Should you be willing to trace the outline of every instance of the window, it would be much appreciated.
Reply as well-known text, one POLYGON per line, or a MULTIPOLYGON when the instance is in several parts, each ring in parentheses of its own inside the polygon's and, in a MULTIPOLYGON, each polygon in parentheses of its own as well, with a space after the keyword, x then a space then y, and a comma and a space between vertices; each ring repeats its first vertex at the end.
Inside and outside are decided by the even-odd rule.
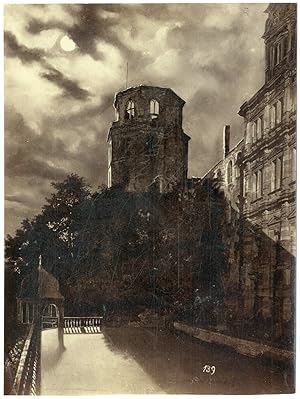
POLYGON ((271 166, 271 192, 280 188, 282 184, 282 158, 280 157, 272 161, 271 166))
POLYGON ((296 93, 296 88, 294 84, 290 87, 290 94, 291 106, 291 110, 294 111, 296 110, 296 102, 297 98, 296 93))
POLYGON ((261 117, 259 118, 258 119, 256 124, 257 128, 257 140, 261 139, 262 135, 263 135, 262 132, 262 119, 261 117))
POLYGON ((276 165, 276 161, 272 161, 271 164, 271 192, 275 190, 275 177, 276 165))
POLYGON ((232 183, 232 162, 231 160, 228 164, 227 169, 227 183, 230 184, 232 183))
POLYGON ((262 117, 259 117, 256 121, 252 123, 252 143, 254 143, 262 137, 263 121, 262 117))
POLYGON ((246 144, 251 144, 251 138, 252 134, 251 129, 251 124, 249 121, 246 126, 246 144))
POLYGON ((288 37, 286 34, 285 36, 281 38, 278 42, 273 45, 270 50, 270 63, 272 68, 279 64, 282 60, 286 58, 288 51, 288 37))
POLYGON ((254 173, 253 175, 252 184, 253 182, 252 186, 253 184, 253 190, 252 188, 254 195, 255 193, 255 197, 256 199, 256 195, 257 179, 257 173, 254 173))
POLYGON ((276 66, 281 60, 281 42, 280 42, 276 44, 275 61, 276 66))
POLYGON ((22 305, 21 312, 22 310, 21 319, 23 324, 29 324, 33 322, 35 313, 35 305, 30 303, 24 302, 22 305))
POLYGON ((267 127, 269 123, 268 118, 269 120, 269 107, 266 107, 264 111, 264 112, 262 120, 262 136, 263 134, 263 130, 266 125, 267 127))
POLYGON ((157 100, 152 99, 150 102, 150 114, 152 119, 156 119, 158 117, 159 113, 159 104, 157 100))
POLYGON ((281 123, 282 119, 282 101, 281 99, 276 102, 276 124, 277 124, 281 123))
POLYGON ((281 99, 276 102, 276 103, 272 105, 270 112, 271 112, 270 116, 270 120, 271 128, 275 128, 274 127, 282 122, 283 104, 283 99, 281 99))
POLYGON ((253 190, 255 195, 255 199, 262 197, 263 193, 263 170, 261 169, 254 173, 253 178, 253 190))
POLYGON ((283 166, 282 158, 278 158, 276 159, 276 163, 275 176, 276 174, 275 183, 275 189, 279 189, 281 187, 282 183, 282 164, 283 166))
POLYGON ((257 173, 257 188, 256 186, 257 197, 259 198, 263 196, 263 171, 261 168, 257 173))
POLYGON ((135 115, 135 105, 133 101, 131 100, 129 100, 129 102, 127 104, 125 115, 125 119, 133 119, 135 115))
POLYGON ((252 143, 255 143, 256 142, 257 134, 257 127, 256 122, 253 122, 252 127, 252 143))
POLYGON ((275 127, 276 119, 276 108, 274 104, 272 107, 271 105, 270 112, 270 127, 273 128, 275 127))
POLYGON ((43 316, 52 317, 58 317, 57 310, 56 306, 53 304, 49 304, 51 305, 48 305, 44 311, 43 316))

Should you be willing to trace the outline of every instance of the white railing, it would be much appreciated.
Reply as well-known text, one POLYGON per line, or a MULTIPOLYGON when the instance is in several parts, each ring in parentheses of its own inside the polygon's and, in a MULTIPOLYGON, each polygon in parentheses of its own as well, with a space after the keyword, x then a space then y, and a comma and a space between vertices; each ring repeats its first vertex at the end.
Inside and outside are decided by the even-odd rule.
POLYGON ((91 334, 100 333, 101 331, 102 321, 103 317, 64 317, 64 333, 69 334, 87 333, 91 334))
POLYGON ((58 318, 56 317, 43 316, 42 319, 42 328, 54 328, 58 327, 58 318))
POLYGON ((31 326, 25 341, 14 380, 14 381, 10 395, 39 395, 40 387, 40 344, 41 332, 39 327, 37 323, 31 324, 31 326))

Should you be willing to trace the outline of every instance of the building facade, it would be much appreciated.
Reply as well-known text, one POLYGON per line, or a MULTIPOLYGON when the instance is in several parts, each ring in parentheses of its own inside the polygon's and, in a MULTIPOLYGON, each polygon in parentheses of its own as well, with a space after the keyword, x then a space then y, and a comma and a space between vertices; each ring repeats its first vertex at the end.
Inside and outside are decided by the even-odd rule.
MULTIPOLYGON (((271 328, 269 339, 278 339, 292 336, 294 327, 296 231, 296 4, 273 4, 267 7, 268 16, 263 37, 265 44, 265 82, 262 88, 240 107, 239 114, 244 120, 243 138, 234 148, 230 149, 230 127, 225 125, 223 135, 224 145, 223 158, 201 178, 201 182, 210 179, 216 180, 224 194, 226 205, 223 230, 223 239, 228 249, 228 267, 224 277, 224 286, 226 310, 225 320, 234 323, 245 321, 259 322, 271 328)), ((182 110, 184 103, 172 90, 146 86, 124 90, 116 95, 115 106, 118 117, 113 123, 108 136, 109 156, 108 185, 120 184, 128 191, 148 191, 155 182, 160 192, 169 192, 176 186, 190 191, 195 184, 199 184, 199 179, 187 179, 189 137, 182 131, 182 110)))
POLYGON ((227 237, 230 255, 228 272, 225 278, 228 305, 231 307, 230 316, 237 319, 260 319, 276 326, 274 330, 276 336, 289 335, 293 327, 294 305, 295 298, 294 293, 296 242, 296 153, 296 4, 270 4, 267 9, 268 16, 263 37, 265 42, 265 82, 262 88, 250 99, 241 106, 239 113, 244 119, 244 137, 232 150, 228 150, 228 135, 224 132, 224 158, 203 177, 220 178, 228 206, 228 223, 232 224, 232 217, 234 213, 238 228, 227 237), (238 288, 240 293, 239 297, 234 299, 231 293, 238 288))

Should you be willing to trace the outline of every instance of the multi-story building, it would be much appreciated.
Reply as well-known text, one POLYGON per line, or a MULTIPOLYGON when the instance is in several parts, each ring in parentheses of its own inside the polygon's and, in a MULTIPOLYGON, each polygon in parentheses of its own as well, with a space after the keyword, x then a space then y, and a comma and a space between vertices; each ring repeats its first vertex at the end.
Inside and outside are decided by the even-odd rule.
MULTIPOLYGON (((247 320, 269 324, 274 333, 269 334, 275 339, 291 335, 294 313, 295 240, 296 228, 295 222, 296 178, 296 4, 281 4, 271 3, 267 9, 268 16, 263 37, 265 44, 265 82, 262 88, 240 107, 239 115, 244 118, 243 138, 234 148, 230 149, 230 125, 224 128, 224 147, 223 158, 203 176, 202 180, 215 178, 220 184, 226 204, 225 224, 223 237, 228 249, 228 267, 224 277, 225 302, 227 307, 225 319, 235 321, 247 320)), ((138 86, 117 94, 115 102, 117 121, 113 123, 108 136, 109 154, 108 185, 120 184, 128 191, 148 191, 155 182, 160 192, 169 192, 175 185, 185 190, 190 190, 199 179, 187 179, 189 137, 184 133, 182 127, 182 109, 185 102, 170 89, 145 86, 138 86)))
POLYGON ((230 239, 233 256, 227 279, 228 286, 239 286, 241 295, 235 303, 228 297, 236 317, 247 319, 260 318, 276 325, 276 335, 284 334, 283 325, 291 321, 293 316, 294 290, 294 267, 296 251, 295 244, 296 224, 295 220, 296 182, 296 4, 270 4, 267 9, 268 16, 264 34, 266 62, 264 85, 255 95, 241 106, 239 113, 244 119, 244 138, 230 152, 228 148, 228 126, 224 132, 224 158, 203 177, 222 177, 222 184, 227 202, 230 206, 230 213, 237 211, 240 220, 239 229, 240 234, 237 241, 230 239), (233 246, 238 246, 238 251, 233 251, 233 246))

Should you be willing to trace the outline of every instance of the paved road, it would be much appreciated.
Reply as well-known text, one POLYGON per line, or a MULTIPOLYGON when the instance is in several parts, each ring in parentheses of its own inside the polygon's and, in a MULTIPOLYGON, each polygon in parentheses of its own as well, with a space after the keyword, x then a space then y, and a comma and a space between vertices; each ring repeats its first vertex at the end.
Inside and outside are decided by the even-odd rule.
POLYGON ((123 328, 105 328, 103 334, 69 334, 64 336, 66 351, 60 352, 58 348, 57 330, 47 330, 42 333, 42 376, 41 395, 87 395, 117 393, 203 393, 234 393, 287 393, 292 392, 292 377, 289 371, 285 372, 278 367, 268 365, 257 359, 253 359, 239 355, 232 351, 215 346, 202 343, 194 339, 181 335, 176 336, 162 331, 130 327, 123 328), (214 374, 203 373, 204 364, 214 365, 216 370, 214 374))

